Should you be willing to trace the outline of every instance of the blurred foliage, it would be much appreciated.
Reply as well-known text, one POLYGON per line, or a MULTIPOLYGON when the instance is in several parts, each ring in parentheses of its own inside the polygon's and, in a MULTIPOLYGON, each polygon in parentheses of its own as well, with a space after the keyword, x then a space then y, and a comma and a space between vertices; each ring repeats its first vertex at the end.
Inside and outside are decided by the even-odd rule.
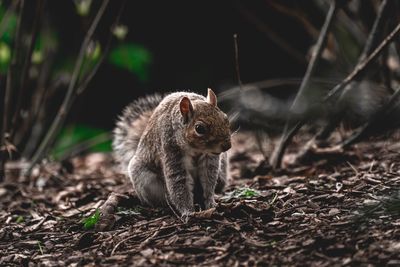
MULTIPOLYGON (((2 25, 4 28, 0 38, 0 72, 1 74, 5 74, 11 61, 11 51, 10 44, 11 46, 13 36, 16 28, 17 22, 17 17, 15 13, 11 12, 8 15, 6 23, 2 25)), ((0 5, 0 19, 2 23, 4 18, 5 20, 6 11, 6 7, 5 9, 4 5, 0 5)))
MULTIPOLYGON (((55 158, 59 158, 66 154, 70 149, 76 145, 89 140, 97 136, 108 133, 107 131, 83 125, 69 125, 62 130, 50 154, 55 158)), ((111 141, 107 141, 96 144, 89 148, 88 152, 107 152, 111 151, 111 141)))
MULTIPOLYGON (((11 12, 8 14, 7 23, 3 26, 5 27, 1 37, 0 40, 5 42, 9 45, 12 41, 12 37, 13 38, 17 23, 17 15, 14 13, 16 12, 11 12)), ((1 21, 2 21, 6 14, 7 10, 4 6, 5 5, 0 5, 0 15, 1 21)))
POLYGON ((138 77, 141 82, 147 82, 149 79, 150 66, 152 62, 152 55, 149 50, 142 46, 137 44, 131 43, 127 43, 125 44, 121 44, 111 50, 109 57, 109 61, 116 66, 127 70, 133 73, 138 77))
POLYGON ((92 0, 74 0, 75 6, 76 8, 76 12, 81 16, 86 16, 90 13, 91 3, 92 5, 92 0))
POLYGON ((0 73, 4 74, 6 73, 11 60, 11 52, 10 48, 8 44, 4 42, 0 42, 0 73))
POLYGON ((113 26, 112 32, 117 39, 120 40, 124 40, 128 32, 128 27, 125 25, 124 25, 121 24, 114 27, 113 26))

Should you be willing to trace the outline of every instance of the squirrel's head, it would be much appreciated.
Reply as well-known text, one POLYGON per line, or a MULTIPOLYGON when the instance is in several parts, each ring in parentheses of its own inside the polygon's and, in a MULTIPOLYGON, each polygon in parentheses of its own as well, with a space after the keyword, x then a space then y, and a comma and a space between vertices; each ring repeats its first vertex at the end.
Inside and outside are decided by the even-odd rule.
POLYGON ((197 151, 205 153, 219 154, 231 148, 231 137, 230 124, 227 115, 217 107, 217 98, 214 92, 210 89, 208 89, 207 101, 197 100, 192 101, 186 96, 180 100, 180 110, 185 125, 184 132, 188 145, 197 151))

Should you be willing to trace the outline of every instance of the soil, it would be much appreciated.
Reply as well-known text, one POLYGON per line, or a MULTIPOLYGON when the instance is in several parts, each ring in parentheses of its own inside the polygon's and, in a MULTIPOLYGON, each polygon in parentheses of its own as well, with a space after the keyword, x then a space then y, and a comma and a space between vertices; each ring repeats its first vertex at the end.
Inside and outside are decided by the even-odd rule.
MULTIPOLYGON (((346 151, 329 151, 324 154, 316 154, 307 164, 286 166, 281 172, 272 172, 251 133, 242 133, 237 135, 231 154, 231 167, 232 181, 223 196, 218 196, 216 208, 195 213, 185 224, 170 211, 142 206, 131 192, 131 186, 125 176, 117 173, 110 155, 95 153, 60 162, 49 162, 34 170, 31 177, 19 177, 18 170, 24 163, 15 162, 9 163, 7 181, 0 185, 0 266, 149 266, 191 265, 256 266, 277 265, 300 266, 400 266, 400 169, 399 138, 393 136, 384 140, 377 139, 361 143, 346 151), (84 229, 83 224, 84 219, 94 214, 112 192, 125 196, 116 213, 116 221, 109 230, 84 229)), ((296 138, 285 158, 285 163, 289 162, 293 155, 305 142, 296 138)))

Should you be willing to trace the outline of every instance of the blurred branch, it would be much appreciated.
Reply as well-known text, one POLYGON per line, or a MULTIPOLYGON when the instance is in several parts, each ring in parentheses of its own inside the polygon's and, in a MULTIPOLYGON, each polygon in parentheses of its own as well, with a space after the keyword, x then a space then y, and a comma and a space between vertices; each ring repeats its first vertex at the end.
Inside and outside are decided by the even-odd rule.
POLYGON ((36 9, 32 29, 31 36, 28 48, 28 51, 24 58, 24 61, 20 75, 21 79, 19 84, 17 102, 14 110, 14 114, 12 120, 12 125, 14 125, 13 129, 11 129, 10 140, 14 141, 14 135, 18 124, 17 121, 20 115, 20 111, 25 90, 27 90, 27 83, 29 71, 31 65, 32 59, 32 54, 34 50, 35 45, 39 30, 40 21, 42 17, 43 12, 43 8, 46 0, 39 0, 36 9))
MULTIPOLYGON (((387 17, 391 6, 387 0, 383 0, 381 4, 376 18, 363 50, 358 60, 358 62, 353 72, 340 84, 331 90, 330 94, 325 98, 325 102, 329 97, 334 95, 332 91, 344 89, 337 101, 340 101, 344 96, 345 92, 353 88, 352 82, 358 80, 363 72, 367 67, 384 49, 390 42, 400 31, 400 24, 390 33, 374 51, 373 50, 376 46, 383 31, 383 25, 387 17)), ((366 123, 350 137, 343 141, 339 148, 343 149, 346 148, 362 139, 367 133, 378 121, 385 113, 392 108, 400 96, 400 92, 396 91, 385 105, 381 107, 379 111, 366 123)), ((328 122, 328 125, 323 128, 313 139, 314 143, 317 143, 329 137, 343 118, 343 112, 336 116, 333 120, 328 122)), ((310 151, 305 151, 297 156, 297 161, 300 161, 307 156, 310 151)))
POLYGON ((109 2, 109 0, 104 0, 101 5, 88 31, 85 36, 83 43, 82 43, 72 76, 66 95, 57 114, 46 135, 42 141, 38 149, 33 156, 28 172, 29 174, 34 166, 43 158, 54 141, 65 119, 67 114, 71 107, 74 99, 76 96, 76 83, 77 83, 84 58, 86 50, 101 18, 102 17, 109 2))
POLYGON ((372 28, 365 45, 362 53, 359 58, 358 63, 362 62, 372 51, 376 46, 380 37, 382 34, 383 25, 386 20, 383 18, 387 18, 388 12, 391 9, 389 8, 393 5, 390 5, 388 0, 383 0, 379 8, 376 19, 375 20, 372 28))
POLYGON ((243 16, 246 19, 255 26, 261 32, 266 34, 268 38, 285 51, 297 61, 302 64, 306 64, 306 59, 304 55, 299 51, 290 45, 287 41, 283 39, 268 25, 263 22, 258 18, 251 12, 238 2, 237 1, 238 5, 237 9, 243 16))
MULTIPOLYGON (((337 16, 337 23, 341 24, 346 29, 347 29, 356 40, 359 45, 364 45, 367 37, 364 33, 365 31, 363 25, 352 16, 348 15, 346 11, 346 6, 344 5, 342 9, 338 11, 337 16)), ((322 10, 326 12, 329 10, 329 0, 314 0, 313 2, 322 10)))
POLYGON ((3 112, 3 122, 1 130, 0 151, 0 182, 4 180, 5 170, 5 163, 9 156, 7 145, 9 144, 8 140, 9 136, 9 116, 11 104, 12 96, 12 91, 14 84, 13 80, 18 58, 18 54, 20 50, 21 34, 21 26, 22 18, 23 14, 24 0, 21 0, 19 4, 20 4, 20 10, 15 34, 14 47, 12 55, 12 59, 7 73, 6 84, 6 88, 4 97, 3 112))
POLYGON ((318 38, 319 33, 318 29, 317 29, 306 19, 305 14, 303 14, 297 11, 298 10, 293 10, 283 5, 276 1, 270 0, 266 2, 270 5, 279 12, 280 12, 286 15, 295 19, 301 23, 306 30, 314 39, 318 38))
POLYGON ((324 101, 327 101, 340 92, 352 81, 356 79, 364 72, 371 62, 373 62, 400 32, 400 22, 395 28, 380 44, 366 59, 357 64, 353 71, 339 84, 332 89, 327 95, 324 99, 324 101))
MULTIPOLYGON (((372 28, 362 52, 358 59, 356 66, 362 64, 363 62, 376 46, 378 42, 378 40, 381 36, 383 31, 383 25, 386 20, 382 19, 387 17, 390 5, 387 0, 383 0, 380 6, 372 28)), ((329 121, 327 126, 318 134, 314 140, 319 141, 329 137, 331 133, 335 130, 337 126, 341 121, 344 114, 342 112, 333 120, 329 121)), ((341 95, 337 101, 339 101, 344 95, 344 90, 341 95)), ((350 86, 350 82, 348 87, 352 88, 354 86, 350 86)), ((357 80, 357 77, 354 77, 354 80, 357 80)))
POLYGON ((241 90, 243 86, 240 75, 239 60, 238 43, 238 35, 236 34, 233 35, 234 39, 234 42, 235 58, 236 73, 238 81, 238 83, 241 90))
MULTIPOLYGON (((107 56, 112 43, 113 37, 112 33, 110 33, 104 50, 100 58, 96 64, 91 70, 90 72, 78 86, 77 93, 78 95, 82 93, 85 90, 92 79, 97 72, 99 68, 102 64, 107 56)), ((121 5, 116 18, 115 21, 111 27, 111 29, 118 25, 120 20, 121 16, 126 4, 126 0, 124 0, 121 5)))
MULTIPOLYGON (((308 66, 301 85, 295 98, 291 106, 290 111, 293 111, 298 103, 299 99, 303 96, 308 85, 310 79, 320 58, 325 45, 327 40, 328 33, 333 21, 333 19, 338 9, 338 0, 332 0, 330 8, 323 25, 317 42, 315 50, 314 50, 308 66)), ((289 117, 286 124, 280 140, 277 146, 274 150, 270 160, 271 166, 275 169, 280 167, 283 155, 288 143, 291 139, 302 126, 304 123, 304 121, 293 123, 292 119, 293 118, 289 117)))

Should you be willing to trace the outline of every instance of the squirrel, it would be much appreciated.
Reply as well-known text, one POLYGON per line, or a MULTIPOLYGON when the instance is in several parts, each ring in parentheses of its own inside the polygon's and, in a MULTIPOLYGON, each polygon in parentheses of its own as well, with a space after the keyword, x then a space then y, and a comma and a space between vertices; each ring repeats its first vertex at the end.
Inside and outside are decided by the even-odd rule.
POLYGON ((190 214, 195 211, 195 204, 199 204, 201 208, 208 209, 216 205, 214 195, 222 191, 227 181, 227 169, 228 165, 227 152, 231 147, 231 136, 230 123, 226 114, 218 108, 216 94, 209 88, 207 98, 196 93, 184 92, 176 92, 168 94, 164 97, 157 94, 138 99, 127 106, 117 122, 114 132, 112 144, 115 158, 123 169, 128 175, 139 198, 142 203, 155 207, 171 205, 179 212, 182 217, 187 219, 190 214))

